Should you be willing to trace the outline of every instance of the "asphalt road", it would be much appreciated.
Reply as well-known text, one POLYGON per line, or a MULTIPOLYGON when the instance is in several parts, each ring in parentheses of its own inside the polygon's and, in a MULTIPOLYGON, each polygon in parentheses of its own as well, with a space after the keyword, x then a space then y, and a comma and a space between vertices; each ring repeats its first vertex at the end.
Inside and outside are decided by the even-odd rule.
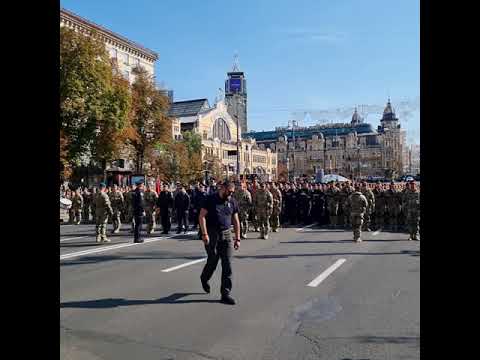
POLYGON ((409 235, 385 232, 364 234, 362 243, 352 243, 352 232, 307 228, 303 229, 289 228, 271 234, 268 240, 257 239, 259 233, 249 233, 249 239, 243 240, 233 260, 233 295, 238 305, 232 306, 219 303, 220 264, 211 282, 212 294, 204 294, 198 278, 204 264, 205 252, 201 243, 192 234, 164 238, 158 233, 149 236, 147 243, 133 245, 131 235, 126 231, 110 236, 112 243, 96 245, 93 225, 61 226, 60 244, 60 353, 63 360, 132 359, 146 360, 189 359, 263 360, 272 359, 386 360, 419 359, 420 296, 419 281, 420 269, 419 242, 406 241, 409 235))

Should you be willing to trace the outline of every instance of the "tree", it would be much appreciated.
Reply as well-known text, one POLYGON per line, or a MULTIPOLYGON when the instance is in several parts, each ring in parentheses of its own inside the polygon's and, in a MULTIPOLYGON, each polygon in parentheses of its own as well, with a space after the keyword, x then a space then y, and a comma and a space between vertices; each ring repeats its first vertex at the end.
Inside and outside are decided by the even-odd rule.
POLYGON ((171 122, 167 114, 169 103, 168 98, 155 88, 153 79, 145 69, 141 67, 135 67, 132 72, 136 77, 135 81, 132 85, 132 105, 130 115, 130 124, 131 128, 128 135, 129 142, 133 147, 135 154, 136 171, 143 174, 145 162, 154 162, 154 151, 157 146, 162 143, 168 143, 171 136, 171 122))
POLYGON ((288 169, 286 163, 280 162, 279 161, 277 167, 278 179, 281 181, 288 181, 288 169))
POLYGON ((86 158, 93 156, 96 160, 110 160, 118 149, 116 142, 126 127, 130 105, 130 95, 127 83, 121 78, 107 55, 104 44, 94 32, 87 36, 76 32, 63 26, 60 31, 60 120, 61 140, 68 145, 62 158, 66 168, 78 166, 86 158))

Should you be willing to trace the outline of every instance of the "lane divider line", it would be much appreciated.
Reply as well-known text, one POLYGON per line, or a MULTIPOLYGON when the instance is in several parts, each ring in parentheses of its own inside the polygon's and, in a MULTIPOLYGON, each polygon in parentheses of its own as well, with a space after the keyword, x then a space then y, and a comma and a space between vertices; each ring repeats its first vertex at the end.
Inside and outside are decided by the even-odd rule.
POLYGON ((306 226, 302 228, 296 230, 297 232, 301 232, 306 229, 311 227, 315 225, 313 224, 306 226))
POLYGON ((323 272, 309 283, 307 286, 312 287, 316 287, 332 273, 346 261, 346 259, 339 259, 332 265, 323 272))
MULTIPOLYGON (((86 250, 60 255, 60 260, 68 259, 81 256, 86 255, 103 252, 133 246, 145 244, 161 240, 165 240, 180 236, 180 234, 176 234, 168 237, 158 237, 145 239, 143 243, 125 243, 116 245, 101 247, 99 248, 86 250)), ((198 232, 192 231, 182 235, 190 235, 195 234, 198 232)))
POLYGON ((165 269, 161 270, 162 272, 166 272, 166 273, 179 269, 192 265, 197 263, 202 262, 207 260, 207 258, 201 258, 203 259, 199 259, 185 263, 180 265, 165 269))
POLYGON ((371 234, 374 236, 378 235, 381 231, 381 229, 377 230, 371 234))
MULTIPOLYGON (((75 237, 63 239, 60 239, 60 242, 68 241, 71 240, 85 238, 90 237, 88 236, 82 236, 78 237, 75 237)), ((93 234, 92 236, 94 236, 93 234)))

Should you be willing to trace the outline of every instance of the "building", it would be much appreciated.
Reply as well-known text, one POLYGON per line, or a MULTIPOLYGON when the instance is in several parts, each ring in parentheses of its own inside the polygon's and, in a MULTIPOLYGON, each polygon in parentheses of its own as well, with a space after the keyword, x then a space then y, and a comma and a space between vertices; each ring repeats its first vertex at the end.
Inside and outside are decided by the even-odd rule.
POLYGON ((404 174, 415 175, 420 174, 420 145, 416 144, 412 144, 409 146, 405 147, 404 174))
MULTIPOLYGON (((97 38, 100 38, 105 44, 106 49, 111 58, 116 62, 120 71, 127 80, 131 83, 135 82, 135 77, 131 70, 137 66, 143 67, 153 78, 155 75, 155 62, 159 57, 157 53, 116 33, 62 8, 60 11, 60 27, 64 26, 91 37, 94 32, 97 38)), ((129 151, 126 147, 120 156, 120 158, 106 165, 106 180, 109 184, 114 183, 125 185, 130 183, 131 176, 134 174, 134 163, 129 151)), ((105 174, 101 173, 96 173, 92 174, 86 173, 87 182, 97 183, 105 178, 105 174)), ((173 95, 172 91, 161 90, 172 100, 173 95)), ((175 124, 172 124, 172 133, 177 134, 176 129, 175 124)), ((90 160, 86 158, 84 163, 88 164, 90 160)))
POLYGON ((233 67, 233 71, 227 73, 227 79, 225 82, 225 100, 229 114, 236 120, 237 120, 236 116, 238 116, 239 125, 241 129, 242 133, 247 133, 248 129, 247 116, 247 84, 244 72, 240 71, 238 68, 238 63, 236 62, 233 67))
POLYGON ((245 175, 255 174, 264 180, 271 180, 276 178, 277 164, 277 155, 275 151, 258 146, 254 138, 242 139, 242 129, 238 128, 236 122, 230 114, 225 100, 219 100, 211 107, 207 99, 194 99, 196 100, 178 101, 172 103, 169 113, 175 123, 179 123, 181 132, 192 131, 200 135, 202 139, 202 159, 206 168, 215 157, 221 164, 224 176, 236 174, 237 131, 240 144, 240 157, 239 161, 240 169, 240 174, 245 175))
POLYGON ((116 60, 120 71, 126 79, 133 83, 134 81, 134 76, 132 73, 132 69, 137 66, 143 66, 153 77, 155 72, 154 64, 158 57, 157 53, 142 46, 118 34, 77 15, 63 8, 60 11, 60 27, 64 26, 89 36, 94 31, 100 39, 105 43, 106 49, 112 59, 116 60))
MULTIPOLYGON (((323 169, 325 173, 335 173, 351 178, 364 178, 370 176, 395 176, 403 173, 403 159, 402 155, 405 142, 405 133, 401 128, 389 99, 377 130, 363 120, 356 109, 350 123, 341 123, 303 127, 279 127, 272 131, 250 132, 243 136, 247 138, 252 137, 259 146, 263 146, 277 152, 279 165, 291 176, 312 176, 323 169)), ((278 177, 287 177, 279 168, 278 177)))

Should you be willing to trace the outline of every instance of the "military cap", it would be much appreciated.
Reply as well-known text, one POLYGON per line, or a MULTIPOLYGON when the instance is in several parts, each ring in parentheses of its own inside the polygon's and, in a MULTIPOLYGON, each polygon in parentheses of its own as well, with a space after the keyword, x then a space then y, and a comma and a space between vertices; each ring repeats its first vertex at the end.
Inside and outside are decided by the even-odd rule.
POLYGON ((99 188, 106 188, 106 183, 105 182, 101 182, 99 186, 101 187, 99 188))
POLYGON ((134 184, 139 185, 143 184, 143 181, 141 180, 139 180, 134 184))

